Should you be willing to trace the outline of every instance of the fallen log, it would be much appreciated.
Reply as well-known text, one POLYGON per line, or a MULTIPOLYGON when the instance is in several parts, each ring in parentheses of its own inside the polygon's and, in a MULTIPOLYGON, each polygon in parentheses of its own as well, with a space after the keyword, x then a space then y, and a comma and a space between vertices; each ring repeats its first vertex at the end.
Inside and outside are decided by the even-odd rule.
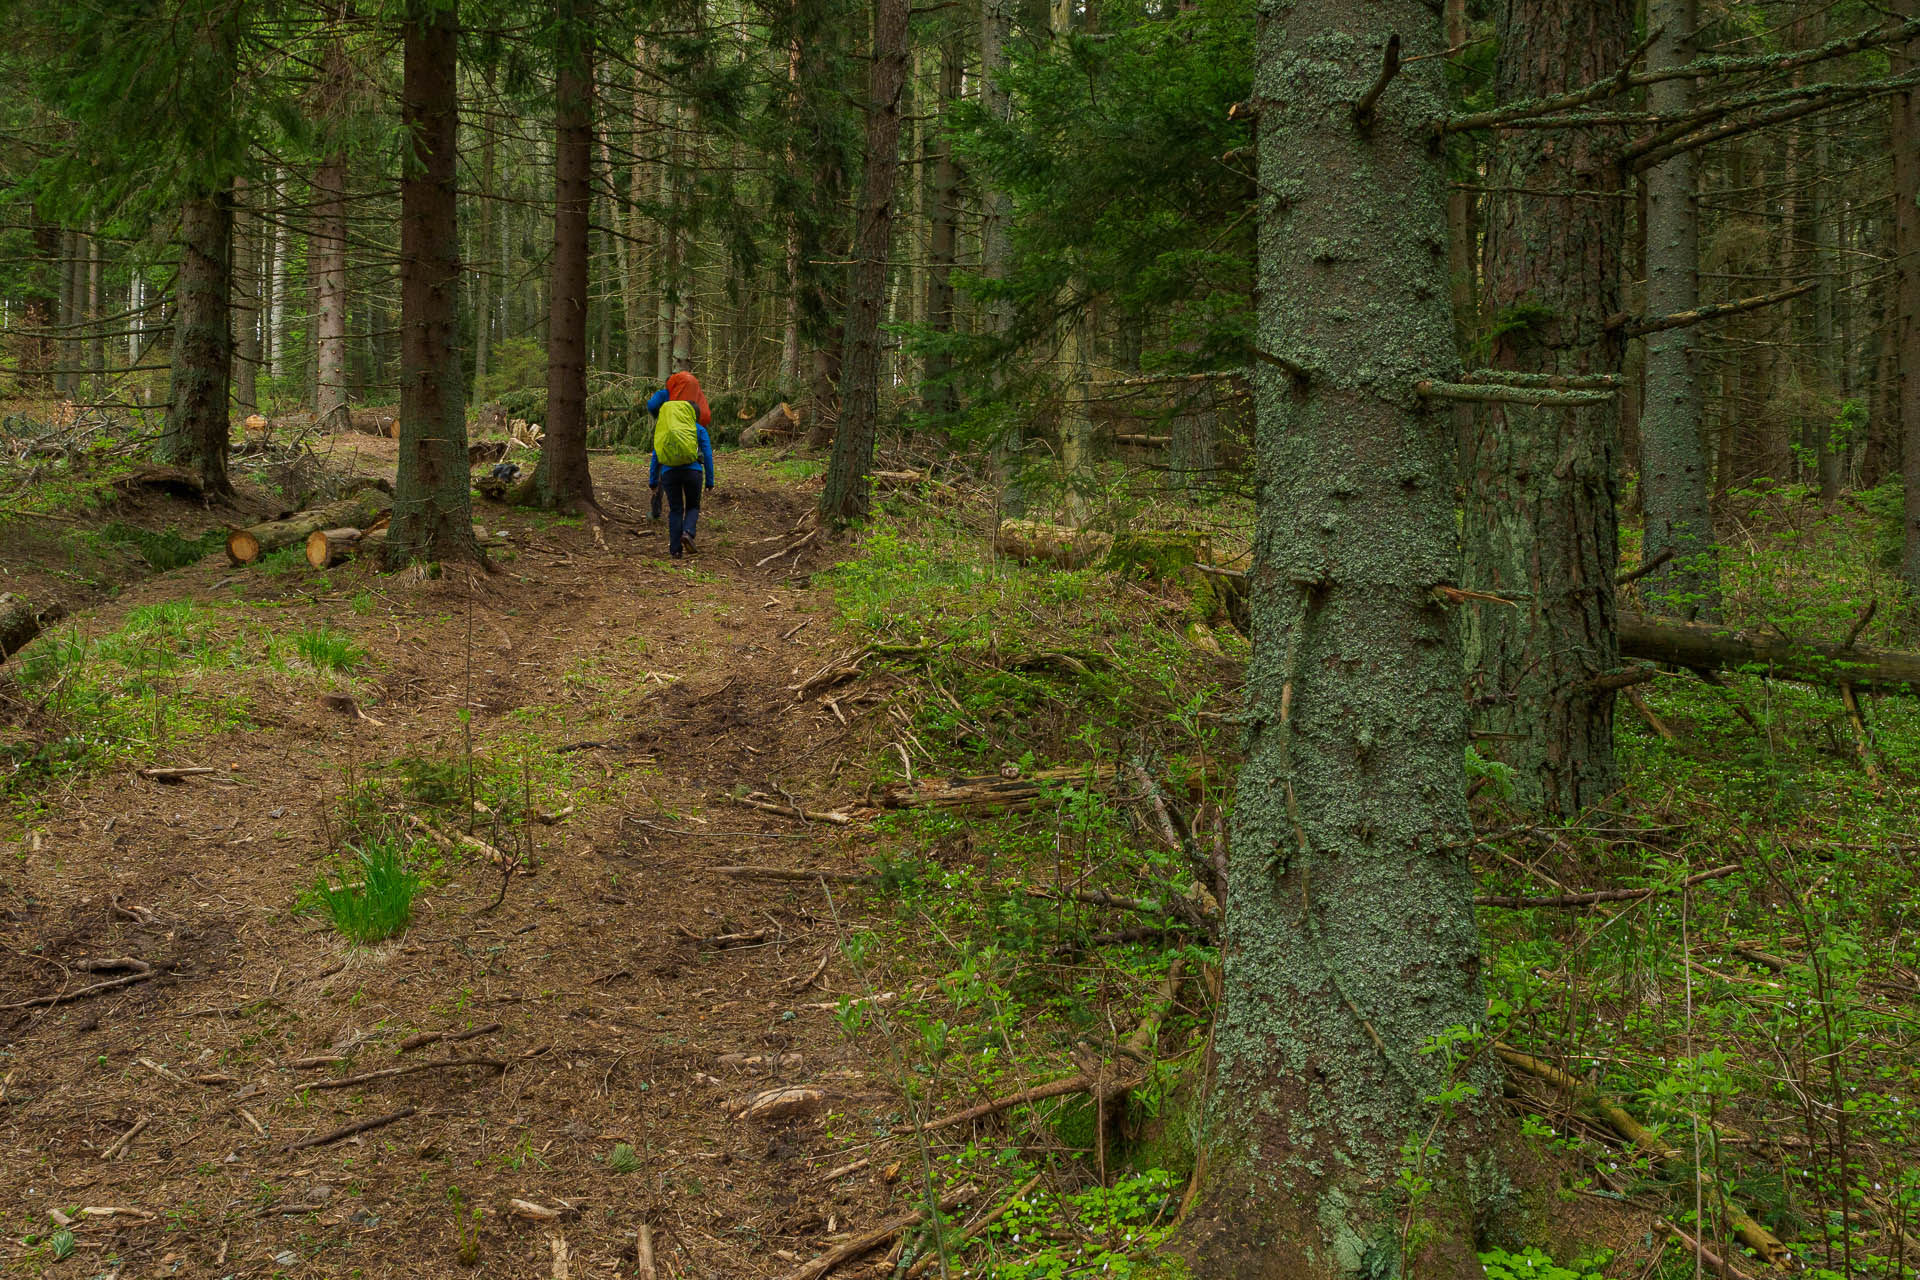
POLYGON ((1112 764, 1091 764, 1040 771, 1027 776, 1010 778, 999 775, 946 778, 926 778, 889 785, 882 793, 882 807, 895 809, 926 808, 949 810, 993 810, 1024 813, 1039 805, 1047 789, 1063 785, 1110 785, 1116 774, 1112 764))
POLYGON ((1040 521, 1003 520, 995 531, 994 548, 997 553, 1020 561, 1035 561, 1065 568, 1079 568, 1106 558, 1112 552, 1113 536, 1097 530, 1047 524, 1040 521))
POLYGON ((323 506, 245 528, 229 530, 225 551, 232 565, 243 566, 255 562, 268 553, 303 542, 315 530, 369 527, 391 507, 391 494, 376 488, 361 491, 323 506))
POLYGON ((360 529, 350 526, 336 529, 316 530, 308 535, 305 547, 306 559, 312 568, 325 569, 345 560, 364 538, 360 529))
POLYGON ((1920 653, 1852 647, 1848 645, 1794 640, 1777 632, 1683 622, 1622 613, 1618 626, 1622 657, 1706 671, 1722 670, 1755 671, 1777 678, 1825 686, 1850 685, 1855 693, 1920 693, 1920 653))
POLYGON ((57 604, 41 610, 22 597, 8 593, 0 593, 0 662, 37 637, 50 624, 64 615, 64 609, 57 604))
POLYGON ((774 439, 784 439, 790 437, 798 428, 800 420, 798 413, 783 401, 762 415, 743 430, 740 437, 741 447, 752 447, 774 439))

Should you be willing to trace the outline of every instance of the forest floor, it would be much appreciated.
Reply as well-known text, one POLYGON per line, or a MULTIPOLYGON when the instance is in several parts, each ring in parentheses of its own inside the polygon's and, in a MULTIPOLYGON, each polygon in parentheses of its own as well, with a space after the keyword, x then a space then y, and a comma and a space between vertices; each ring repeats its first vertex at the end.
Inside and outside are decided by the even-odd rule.
MULTIPOLYGON (((508 536, 493 571, 381 574, 360 562, 316 574, 293 548, 239 571, 211 552, 231 514, 165 496, 28 491, 0 532, 0 587, 67 603, 74 615, 0 671, 0 1274, 111 1276, 636 1276, 644 1226, 661 1276, 782 1277, 937 1200, 955 1208, 850 1255, 833 1275, 1150 1276, 1192 1190, 1219 960, 1207 920, 1238 747, 1236 713, 1246 648, 1182 583, 1100 570, 1015 569, 990 552, 995 500, 952 475, 891 495, 857 541, 807 538, 818 464, 749 450, 726 453, 695 557, 669 562, 662 528, 645 523, 643 460, 597 455, 596 481, 617 516, 603 548, 579 522, 477 502, 475 519, 508 536), (424 879, 408 926, 389 941, 349 946, 312 891, 374 878, 357 854, 398 849, 424 879), (886 807, 902 786, 962 774, 1006 787, 988 808, 886 807), (912 1134, 913 1126, 1059 1082, 1052 1097, 912 1134), (140 769, 208 769, 170 782, 140 769)), ((1748 1276, 1768 1273, 1677 1151, 1823 1274, 1909 1277, 1920 1215, 1920 717, 1909 698, 1876 698, 1858 729, 1833 692, 1732 674, 1716 685, 1668 671, 1620 706, 1621 793, 1578 824, 1540 824, 1510 810, 1499 764, 1471 755, 1489 1015, 1453 1052, 1520 1054, 1579 1087, 1508 1064, 1507 1208, 1481 1243, 1491 1276, 1680 1280, 1697 1272, 1672 1223, 1748 1276), (1602 1098, 1647 1122, 1640 1147, 1611 1127, 1602 1098)), ((1843 636, 1877 582, 1861 563, 1865 516, 1766 492, 1742 512, 1730 593, 1743 616, 1843 636)), ((324 444, 328 472, 391 473, 391 443, 346 435, 324 444)), ((316 476, 255 472, 242 485, 241 512, 267 514, 316 476)), ((1244 531, 1244 509, 1157 509, 1148 516, 1244 531)), ((1874 620, 1878 643, 1901 642, 1890 606, 1874 620)))
MULTIPOLYGON (((487 1275, 550 1275, 564 1247, 574 1275, 633 1274, 638 1227, 649 1224, 663 1275, 775 1275, 814 1253, 822 1236, 873 1223, 916 1194, 885 1131, 899 1096, 847 1043, 834 1003, 861 990, 839 948, 861 911, 827 884, 726 878, 707 869, 729 863, 864 871, 861 830, 785 819, 727 802, 736 792, 767 792, 822 809, 852 805, 843 764, 862 747, 834 712, 789 690, 847 644, 833 625, 830 594, 806 584, 810 547, 759 568, 807 512, 812 491, 733 454, 692 559, 669 561, 663 526, 617 527, 605 552, 577 522, 477 505, 475 518, 510 535, 502 572, 387 577, 355 564, 321 576, 286 560, 238 573, 217 556, 128 587, 78 620, 78 637, 155 637, 153 666, 124 737, 139 751, 11 798, 14 843, 0 879, 0 1184, 11 1273, 35 1274, 52 1260, 49 1211, 73 1213, 77 1274, 213 1276, 452 1274, 466 1233, 487 1275), (296 908, 368 810, 405 813, 512 850, 522 869, 507 879, 479 853, 438 854, 408 930, 393 943, 349 948, 326 921, 296 908), (731 1119, 728 1100, 788 1081, 821 1090, 831 1111, 777 1124, 731 1119), (136 971, 85 966, 136 958, 152 976, 83 998, 86 987, 136 971), (302 1140, 406 1109, 404 1118, 320 1147, 302 1140), (335 1089, 357 1072, 473 1060, 335 1089), (140 777, 144 766, 212 767, 174 784, 140 777), (552 1220, 523 1216, 516 1199, 554 1211, 552 1220), (463 1037, 406 1050, 422 1032, 463 1037)), ((602 495, 631 512, 645 503, 643 460, 597 458, 602 495)))

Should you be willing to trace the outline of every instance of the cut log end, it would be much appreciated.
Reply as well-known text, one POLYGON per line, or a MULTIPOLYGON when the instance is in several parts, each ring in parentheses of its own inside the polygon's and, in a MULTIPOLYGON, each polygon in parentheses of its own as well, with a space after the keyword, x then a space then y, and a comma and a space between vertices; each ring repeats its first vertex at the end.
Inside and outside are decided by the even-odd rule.
POLYGON ((230 562, 236 566, 243 566, 257 561, 262 553, 260 541, 255 535, 244 529, 234 529, 229 531, 226 543, 226 553, 230 562))
POLYGON ((364 537, 360 529, 348 527, 326 530, 316 530, 308 535, 305 546, 306 559, 314 569, 325 569, 341 562, 351 554, 364 537))

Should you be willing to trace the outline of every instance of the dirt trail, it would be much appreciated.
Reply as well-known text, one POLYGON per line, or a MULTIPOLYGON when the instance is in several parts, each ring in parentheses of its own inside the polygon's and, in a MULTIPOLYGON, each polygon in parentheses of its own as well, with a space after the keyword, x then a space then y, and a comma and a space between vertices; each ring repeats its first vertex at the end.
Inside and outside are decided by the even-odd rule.
MULTIPOLYGON (((220 772, 169 786, 121 772, 55 798, 0 872, 0 1005, 76 990, 132 971, 87 972, 90 959, 137 957, 154 975, 75 1000, 0 1012, 0 1202, 8 1206, 5 1274, 38 1274, 52 1263, 48 1212, 107 1206, 128 1212, 76 1222, 75 1276, 458 1275, 463 1209, 481 1209, 477 1275, 552 1276, 561 1239, 574 1277, 633 1274, 636 1229, 649 1223, 665 1276, 780 1276, 819 1251, 828 1232, 871 1225, 913 1195, 879 1176, 892 1158, 863 1146, 898 1094, 841 1040, 829 1002, 857 988, 837 948, 850 907, 814 885, 723 879, 703 869, 732 862, 855 869, 865 854, 859 829, 809 827, 724 802, 736 788, 783 791, 814 806, 851 798, 827 779, 867 747, 858 717, 848 729, 816 702, 797 706, 788 688, 842 647, 826 592, 759 560, 803 514, 813 494, 733 455, 722 459, 723 498, 708 511, 698 558, 669 563, 664 532, 617 530, 602 553, 584 529, 490 507, 479 514, 521 548, 502 574, 380 577, 352 566, 327 581, 236 574, 212 562, 151 581, 81 623, 103 631, 134 605, 181 597, 271 604, 221 616, 284 630, 322 622, 351 634, 373 657, 358 686, 367 720, 353 720, 270 672, 235 675, 254 725, 152 763, 212 765, 220 772), (479 859, 453 866, 422 895, 411 928, 395 942, 355 951, 294 903, 327 862, 328 819, 352 778, 406 755, 458 756, 467 706, 476 752, 523 746, 537 733, 573 772, 577 810, 554 826, 531 826, 537 863, 490 913, 501 877, 479 859), (729 1119, 722 1101, 773 1081, 812 1083, 828 1092, 833 1115, 768 1124, 729 1119), (326 1090, 310 1087, 350 1075, 456 1057, 505 1064, 432 1069, 326 1090), (771 1074, 723 1065, 727 1054, 801 1057, 771 1074), (400 1119, 323 1146, 288 1146, 406 1109, 400 1119), (498 1032, 399 1051, 416 1032, 466 1032, 498 1022, 498 1032), (551 1222, 514 1216, 513 1198, 561 1211, 551 1222), (867 1155, 872 1166, 824 1184, 818 1175, 867 1155), (758 942, 722 948, 699 940, 761 931, 758 942), (617 1143, 633 1148, 637 1169, 610 1167, 617 1143)), ((643 473, 625 461, 596 459, 601 488, 619 509, 643 507, 643 473)))

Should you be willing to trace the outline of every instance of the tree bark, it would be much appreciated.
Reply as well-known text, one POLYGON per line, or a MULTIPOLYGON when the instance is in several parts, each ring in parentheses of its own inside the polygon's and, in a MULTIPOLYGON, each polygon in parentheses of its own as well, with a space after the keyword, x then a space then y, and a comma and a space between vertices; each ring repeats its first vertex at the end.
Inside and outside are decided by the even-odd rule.
MULTIPOLYGON (((477 404, 486 401, 485 385, 491 355, 495 280, 502 264, 488 262, 494 247, 494 193, 496 174, 496 142, 494 129, 489 125, 482 136, 479 189, 476 195, 477 228, 476 243, 481 261, 476 274, 473 316, 474 336, 474 365, 471 402, 477 404)), ((494 84, 493 68, 489 66, 486 78, 488 103, 492 101, 494 84)))
MULTIPOLYGON (((1593 677, 1619 665, 1615 637, 1617 403, 1583 408, 1489 403, 1477 415, 1469 461, 1464 582, 1471 588, 1521 598, 1520 608, 1469 606, 1462 618, 1475 724, 1493 753, 1513 768, 1521 805, 1569 817, 1618 789, 1612 741, 1614 691, 1594 685, 1593 677)), ((1622 367, 1621 339, 1606 321, 1620 310, 1620 260, 1625 238, 1625 202, 1604 196, 1545 196, 1538 191, 1614 191, 1625 181, 1608 156, 1621 131, 1595 128, 1562 137, 1529 130, 1507 131, 1498 141, 1486 214, 1486 286, 1490 311, 1507 319, 1497 328, 1489 360, 1496 369, 1552 374, 1612 373, 1622 367)), ((1633 0, 1506 0, 1497 8, 1500 56, 1496 85, 1501 102, 1554 97, 1603 78, 1622 64, 1633 42, 1633 0)))
POLYGON ((587 317, 592 187, 593 95, 593 42, 589 0, 559 0, 555 16, 558 42, 555 129, 555 174, 556 192, 548 346, 546 434, 535 475, 536 500, 544 507, 598 515, 587 453, 587 317))
MULTIPOLYGON (((1007 46, 1011 38, 1016 0, 980 0, 980 95, 982 108, 992 122, 1002 125, 1011 118, 1011 97, 1002 80, 1010 67, 1007 46)), ((980 195, 981 276, 989 290, 1006 285, 1011 270, 1012 256, 1011 228, 1012 202, 1010 193, 990 185, 983 185, 980 195)), ((1001 512, 1015 518, 1026 515, 1026 501, 1020 475, 1023 440, 1018 418, 1010 414, 995 445, 995 468, 1001 493, 1001 512)), ((983 301, 982 325, 988 335, 998 338, 1006 334, 1013 318, 1008 300, 990 295, 983 301)))
POLYGON ((230 189, 189 198, 183 207, 169 411, 157 452, 160 461, 196 471, 207 496, 226 496, 232 492, 226 468, 229 443, 228 402, 233 351, 230 311, 233 207, 230 189))
MULTIPOLYGON (((1920 600, 1920 91, 1910 90, 1894 98, 1892 140, 1894 163, 1894 254, 1896 265, 1897 354, 1894 361, 1898 376, 1897 407, 1903 444, 1904 510, 1905 523, 1901 575, 1911 596, 1920 600)), ((1903 45, 1895 62, 1895 73, 1910 73, 1920 68, 1920 38, 1903 45)), ((1894 11, 1906 20, 1920 16, 1920 0, 1899 0, 1894 11)))
POLYGON ((1196 1274, 1249 1280, 1413 1273, 1432 1279, 1479 1276, 1465 1171, 1481 1149, 1491 1077, 1483 1067, 1460 1068, 1482 1095, 1445 1105, 1431 1101, 1456 1075, 1445 1055, 1416 1052, 1435 1036, 1483 1017, 1463 770, 1467 736, 1455 624, 1433 589, 1458 579, 1451 413, 1425 410, 1412 388, 1457 368, 1447 277, 1445 172, 1430 135, 1447 102, 1438 59, 1406 64, 1363 126, 1352 108, 1380 76, 1387 32, 1422 51, 1444 47, 1440 8, 1421 0, 1321 0, 1265 7, 1257 36, 1255 87, 1262 174, 1287 176, 1260 196, 1258 331, 1261 347, 1307 372, 1301 379, 1268 362, 1255 367, 1262 488, 1253 573, 1254 642, 1246 689, 1249 756, 1236 788, 1209 1181, 1191 1223, 1196 1274), (1402 1210, 1391 1189, 1408 1143, 1434 1189, 1422 1200, 1420 1255, 1401 1266, 1402 1210))
MULTIPOLYGON (((1702 432, 1704 402, 1691 329, 1678 328, 1646 336, 1645 398, 1641 408, 1641 489, 1645 528, 1644 551, 1649 557, 1671 548, 1675 556, 1646 581, 1644 595, 1665 613, 1711 620, 1720 612, 1717 555, 1709 503, 1710 481, 1702 432)), ((1647 314, 1658 316, 1691 310, 1699 304, 1698 273, 1699 254, 1695 151, 1681 151, 1648 171, 1647 314)), ((1661 30, 1649 52, 1649 70, 1657 71, 1693 60, 1699 0, 1648 0, 1648 22, 1661 30)), ((1682 115, 1693 108, 1693 80, 1677 76, 1654 83, 1648 90, 1648 110, 1661 115, 1682 115)))
MULTIPOLYGON (((938 343, 952 336, 954 321, 954 291, 950 277, 956 261, 959 172, 954 157, 952 139, 943 127, 938 127, 928 212, 930 230, 925 323, 938 343)), ((948 415, 958 412, 958 394, 952 383, 952 360, 943 350, 930 351, 925 364, 923 404, 929 414, 948 415)), ((961 99, 964 55, 957 29, 947 31, 941 43, 938 116, 944 120, 951 104, 961 99)))
MULTIPOLYGON (((314 229, 310 244, 315 280, 315 321, 316 352, 315 413, 320 421, 344 409, 347 403, 346 373, 348 310, 346 177, 348 159, 343 145, 335 143, 322 158, 314 174, 314 229)), ((342 110, 351 71, 343 41, 335 39, 327 50, 320 112, 330 118, 342 110)))
POLYGON ((393 523, 386 550, 390 567, 417 561, 476 557, 471 524, 463 372, 458 343, 458 292, 460 276, 456 172, 458 15, 454 0, 407 0, 403 25, 401 232, 401 421, 393 523))
POLYGON ((846 354, 840 384, 842 409, 820 507, 823 516, 840 524, 864 519, 870 508, 870 478, 876 441, 880 366, 880 319, 887 300, 888 265, 899 154, 900 112, 907 60, 908 0, 873 0, 873 53, 869 89, 866 166, 855 243, 843 350, 846 354))
POLYGON ((233 382, 235 406, 242 415, 256 413, 258 408, 257 380, 261 354, 259 332, 261 314, 259 256, 259 217, 251 211, 253 188, 244 178, 235 178, 234 207, 233 287, 237 305, 232 309, 235 334, 233 382))
POLYGON ((88 324, 95 327, 94 335, 87 341, 87 363, 93 382, 91 394, 95 396, 103 395, 105 386, 105 336, 99 330, 102 320, 102 280, 104 255, 96 224, 86 238, 88 249, 86 294, 86 312, 88 324))
POLYGON ((21 390, 28 395, 43 394, 53 389, 51 370, 57 367, 57 357, 52 332, 57 322, 59 230, 47 222, 36 220, 34 234, 36 265, 28 271, 22 286, 22 326, 25 331, 18 344, 17 369, 21 390))

